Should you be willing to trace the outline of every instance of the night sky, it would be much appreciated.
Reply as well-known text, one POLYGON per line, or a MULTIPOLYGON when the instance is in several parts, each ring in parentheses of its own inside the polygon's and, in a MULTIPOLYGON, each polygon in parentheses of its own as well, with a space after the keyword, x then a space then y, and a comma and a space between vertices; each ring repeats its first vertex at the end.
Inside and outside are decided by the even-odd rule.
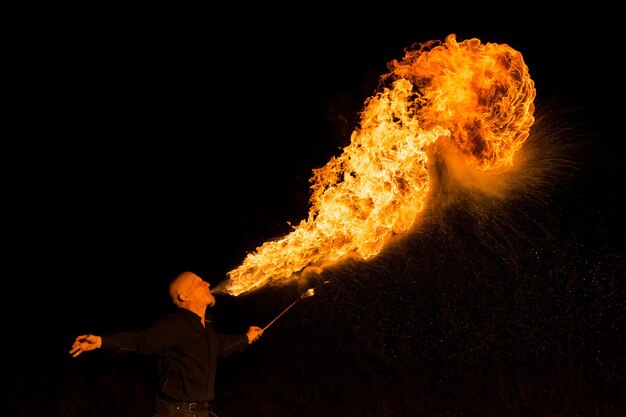
POLYGON ((307 216, 310 174, 347 146, 365 99, 373 94, 389 60, 401 59, 409 46, 455 33, 460 40, 476 37, 484 42, 505 43, 522 53, 536 86, 536 124, 529 140, 548 152, 541 153, 537 179, 502 201, 469 194, 447 208, 431 207, 427 222, 369 262, 349 261, 310 279, 238 296, 217 296, 216 326, 225 331, 242 331, 249 325, 265 325, 308 288, 316 287, 316 296, 301 300, 244 353, 224 360, 219 369, 216 408, 220 415, 333 416, 621 415, 626 411, 624 337, 624 148, 618 37, 613 22, 590 14, 566 19, 529 18, 519 24, 504 20, 425 19, 422 10, 407 10, 398 17, 389 12, 369 17, 247 20, 161 13, 103 19, 88 15, 78 22, 53 24, 31 40, 20 67, 23 91, 16 105, 20 128, 4 156, 10 169, 5 176, 5 321, 5 408, 39 394, 15 415, 36 415, 41 408, 72 416, 70 403, 80 403, 83 415, 142 415, 113 409, 134 396, 145 402, 149 388, 147 359, 117 361, 94 355, 71 360, 67 352, 76 334, 115 332, 145 326, 169 307, 166 283, 179 272, 192 269, 216 286, 258 245, 284 235, 307 216), (96 403, 100 414, 87 414, 96 403), (68 388, 76 380, 82 388, 68 388))

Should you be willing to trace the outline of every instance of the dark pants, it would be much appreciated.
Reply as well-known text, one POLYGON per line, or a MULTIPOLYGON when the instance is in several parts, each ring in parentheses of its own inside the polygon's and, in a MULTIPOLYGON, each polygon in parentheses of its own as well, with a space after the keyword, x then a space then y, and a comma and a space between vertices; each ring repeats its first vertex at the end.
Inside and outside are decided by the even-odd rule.
POLYGON ((209 404, 184 403, 164 399, 158 396, 155 401, 153 417, 218 417, 211 408, 209 404))

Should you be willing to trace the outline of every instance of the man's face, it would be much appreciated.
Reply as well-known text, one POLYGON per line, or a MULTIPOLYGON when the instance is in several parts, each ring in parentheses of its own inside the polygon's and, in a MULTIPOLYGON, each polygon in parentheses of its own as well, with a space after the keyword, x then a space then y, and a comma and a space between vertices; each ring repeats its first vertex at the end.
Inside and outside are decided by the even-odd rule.
POLYGON ((198 303, 213 307, 217 301, 210 290, 210 284, 199 277, 195 276, 190 280, 187 290, 191 298, 198 303))

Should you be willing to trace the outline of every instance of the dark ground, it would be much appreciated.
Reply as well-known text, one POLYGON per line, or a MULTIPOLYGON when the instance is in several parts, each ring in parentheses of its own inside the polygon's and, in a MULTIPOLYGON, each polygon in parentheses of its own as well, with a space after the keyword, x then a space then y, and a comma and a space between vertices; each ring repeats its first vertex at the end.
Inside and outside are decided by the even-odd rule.
MULTIPOLYGON (((147 416, 151 399, 151 360, 143 357, 112 359, 94 353, 72 360, 67 353, 76 334, 120 331, 145 325, 168 306, 164 288, 173 275, 185 269, 195 270, 216 284, 255 247, 286 232, 307 215, 309 175, 347 144, 364 99, 370 96, 388 61, 401 58, 406 46, 456 33, 460 40, 475 36, 484 42, 507 43, 522 53, 537 87, 537 121, 531 140, 552 142, 557 155, 540 155, 547 176, 501 201, 468 194, 447 208, 432 206, 426 223, 368 263, 349 261, 307 282, 317 288, 316 295, 301 301, 270 328, 258 344, 220 363, 215 410, 222 416, 397 416, 621 416, 626 413, 625 366, 624 136, 618 58, 621 49, 611 17, 583 13, 575 18, 521 22, 443 18, 423 24, 423 11, 409 9, 393 25, 391 16, 310 20, 272 18, 251 23, 215 16, 207 21, 191 14, 119 13, 106 20, 86 13, 82 20, 57 19, 31 34, 14 64, 20 80, 13 110, 13 140, 5 152, 5 268, 4 357, 0 403, 2 416, 147 416)), ((252 324, 264 325, 298 297, 304 287, 295 284, 280 288, 268 287, 240 297, 220 296, 215 311, 219 328, 237 332, 252 324)))

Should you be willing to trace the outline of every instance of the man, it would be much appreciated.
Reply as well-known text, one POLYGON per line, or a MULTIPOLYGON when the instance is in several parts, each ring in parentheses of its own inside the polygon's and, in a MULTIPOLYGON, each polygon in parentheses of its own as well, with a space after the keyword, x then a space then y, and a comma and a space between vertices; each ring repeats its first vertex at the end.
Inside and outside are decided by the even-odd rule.
POLYGON ((209 403, 214 397, 214 387, 217 359, 243 350, 262 335, 263 329, 256 326, 249 327, 246 334, 234 335, 223 334, 215 331, 210 320, 206 316, 206 307, 215 305, 216 300, 210 289, 210 284, 194 273, 186 271, 180 274, 170 283, 169 292, 173 303, 178 307, 175 311, 165 315, 145 329, 100 336, 90 334, 77 336, 69 353, 75 358, 83 352, 99 349, 115 355, 133 352, 158 354, 159 390, 155 403, 153 417, 167 417, 193 415, 200 417, 216 416, 209 403))

